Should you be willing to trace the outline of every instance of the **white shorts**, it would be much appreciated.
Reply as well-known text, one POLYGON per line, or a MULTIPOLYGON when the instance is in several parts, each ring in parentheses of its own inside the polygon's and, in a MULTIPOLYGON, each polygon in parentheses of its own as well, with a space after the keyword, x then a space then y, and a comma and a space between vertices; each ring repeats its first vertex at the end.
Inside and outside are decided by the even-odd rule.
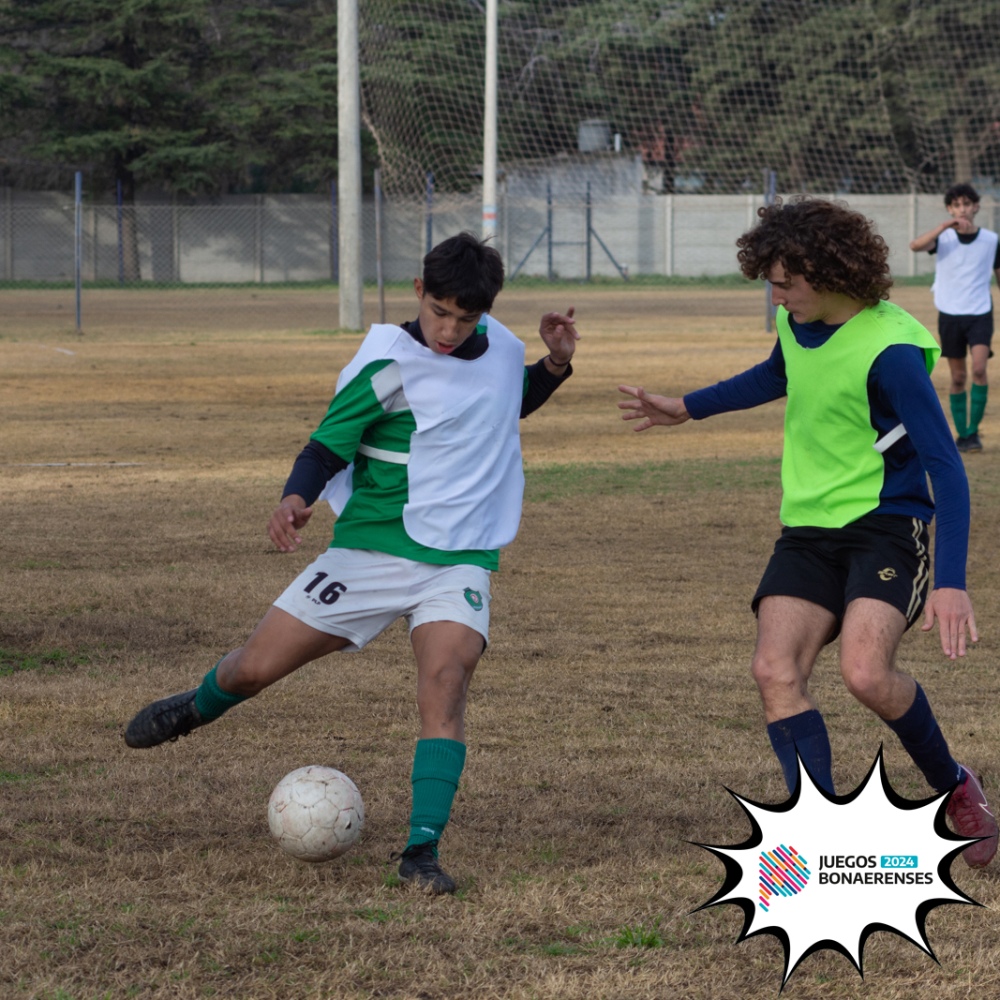
POLYGON ((351 642, 346 651, 358 651, 401 617, 406 618, 410 631, 419 625, 436 621, 458 622, 478 632, 488 641, 490 593, 490 571, 473 565, 442 566, 419 562, 370 550, 329 548, 301 573, 273 604, 316 630, 346 638, 351 642))

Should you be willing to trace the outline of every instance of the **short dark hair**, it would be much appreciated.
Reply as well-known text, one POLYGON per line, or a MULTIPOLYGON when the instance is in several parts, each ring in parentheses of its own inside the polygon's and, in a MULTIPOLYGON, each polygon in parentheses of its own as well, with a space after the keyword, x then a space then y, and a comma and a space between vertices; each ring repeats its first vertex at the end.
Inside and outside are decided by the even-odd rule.
POLYGON ((802 275, 813 289, 844 294, 871 307, 887 297, 892 280, 888 265, 889 248, 884 239, 876 233, 870 220, 842 204, 821 199, 802 196, 783 204, 780 198, 758 210, 759 222, 737 240, 739 262, 742 273, 749 279, 766 278, 775 264, 781 264, 787 273, 802 275))
POLYGON ((437 244, 423 259, 423 291, 439 299, 454 299, 462 310, 488 312, 504 284, 504 267, 500 253, 491 245, 470 232, 462 232, 437 244))
POLYGON ((946 207, 964 197, 974 204, 979 204, 981 199, 979 194, 971 184, 965 183, 960 183, 952 186, 945 192, 944 201, 946 207))

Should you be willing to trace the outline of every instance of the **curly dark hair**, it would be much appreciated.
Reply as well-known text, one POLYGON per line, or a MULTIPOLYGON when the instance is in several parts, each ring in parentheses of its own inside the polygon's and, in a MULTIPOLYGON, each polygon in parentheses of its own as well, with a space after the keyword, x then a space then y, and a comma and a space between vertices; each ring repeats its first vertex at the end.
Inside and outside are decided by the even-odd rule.
POLYGON ((980 195, 972 185, 965 183, 959 183, 949 188, 945 193, 944 198, 944 202, 947 207, 961 198, 965 198, 974 204, 980 204, 980 195))
POLYGON ((871 307, 887 297, 892 280, 888 265, 889 249, 884 239, 876 233, 870 220, 841 204, 817 198, 797 197, 784 205, 780 199, 758 210, 759 222, 737 240, 739 262, 742 273, 749 279, 765 279, 776 264, 781 264, 787 273, 802 275, 813 289, 844 294, 871 307))

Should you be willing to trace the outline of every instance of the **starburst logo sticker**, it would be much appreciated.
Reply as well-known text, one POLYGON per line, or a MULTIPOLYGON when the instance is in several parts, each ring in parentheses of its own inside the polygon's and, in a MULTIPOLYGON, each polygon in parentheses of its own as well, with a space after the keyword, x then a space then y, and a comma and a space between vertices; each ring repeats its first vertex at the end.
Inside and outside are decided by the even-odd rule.
POLYGON ((771 934, 781 941, 785 960, 781 989, 801 962, 812 953, 826 948, 846 955, 863 979, 863 950, 868 937, 877 930, 889 930, 905 938, 936 960, 925 932, 926 917, 935 907, 948 904, 981 905, 959 890, 950 876, 950 864, 967 845, 977 842, 951 833, 944 819, 949 792, 919 801, 906 800, 891 789, 880 752, 861 785, 848 795, 831 796, 816 785, 800 762, 798 787, 786 802, 775 806, 755 803, 730 792, 751 822, 750 839, 736 846, 697 845, 711 852, 725 864, 726 876, 722 889, 698 910, 731 902, 744 911, 745 922, 737 943, 759 934, 771 934), (872 781, 877 765, 880 781, 872 781))

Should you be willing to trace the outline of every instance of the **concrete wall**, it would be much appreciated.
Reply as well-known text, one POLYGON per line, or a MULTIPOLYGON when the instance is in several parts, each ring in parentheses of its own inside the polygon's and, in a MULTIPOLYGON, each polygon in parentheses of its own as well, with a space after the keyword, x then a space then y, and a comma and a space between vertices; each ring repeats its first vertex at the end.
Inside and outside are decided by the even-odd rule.
MULTIPOLYGON (((589 275, 618 278, 623 270, 630 275, 717 276, 736 272, 735 239, 754 222, 761 195, 652 194, 618 179, 592 188, 589 207, 584 188, 563 181, 542 192, 539 178, 522 177, 516 186, 521 196, 501 192, 497 239, 509 273, 577 280, 589 275)), ((142 280, 170 284, 329 281, 334 273, 336 252, 331 199, 310 195, 232 197, 194 205, 151 200, 129 210, 137 230, 142 280)), ((0 193, 0 281, 70 281, 74 275, 74 208, 70 194, 5 190, 0 193)), ((430 218, 423 202, 392 202, 384 205, 383 273, 387 281, 406 281, 419 272, 430 223, 432 243, 463 229, 479 230, 482 208, 477 196, 439 198, 430 218)), ((932 273, 934 258, 909 252, 908 241, 946 217, 940 195, 865 196, 842 199, 871 218, 890 246, 892 272, 900 277, 932 273)), ((120 273, 119 232, 124 219, 115 205, 83 204, 83 280, 117 281, 120 273)), ((363 213, 363 267, 365 279, 372 282, 376 273, 373 203, 366 201, 363 213)), ((984 227, 1000 227, 1000 204, 987 198, 978 218, 984 227)))

